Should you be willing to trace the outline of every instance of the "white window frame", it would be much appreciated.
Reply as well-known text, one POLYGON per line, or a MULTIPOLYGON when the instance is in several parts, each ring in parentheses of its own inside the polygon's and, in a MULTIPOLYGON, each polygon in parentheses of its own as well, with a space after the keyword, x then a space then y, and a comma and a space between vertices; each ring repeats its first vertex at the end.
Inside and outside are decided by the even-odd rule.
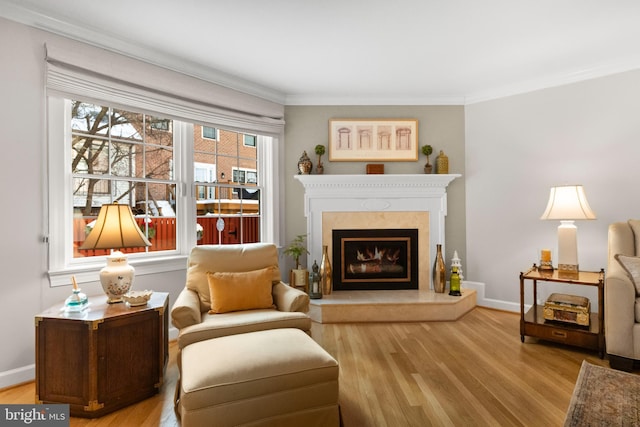
MULTIPOLYGON (((70 284, 72 274, 79 283, 96 281, 97 273, 105 265, 106 257, 73 258, 73 202, 71 197, 73 181, 68 161, 71 157, 71 131, 66 113, 65 105, 72 96, 65 97, 49 95, 47 99, 48 136, 46 149, 48 161, 49 186, 45 203, 49 213, 48 229, 45 233, 49 251, 49 277, 51 286, 61 286, 70 284)), ((167 251, 129 254, 129 261, 136 269, 136 275, 153 274, 172 271, 184 270, 186 259, 190 250, 197 243, 196 228, 189 225, 196 225, 196 193, 194 177, 193 144, 193 124, 174 120, 173 125, 177 207, 176 211, 177 225, 176 251, 167 251)), ((280 198, 283 190, 280 164, 283 156, 279 142, 283 137, 257 135, 258 181, 260 185, 262 202, 268 195, 270 203, 261 203, 261 241, 274 243, 280 247, 280 237, 283 230, 281 217, 282 205, 280 198)), ((109 102, 93 101, 99 104, 109 105, 109 102)), ((223 128, 224 124, 217 124, 215 129, 223 128)), ((125 109, 129 107, 118 106, 125 109)))

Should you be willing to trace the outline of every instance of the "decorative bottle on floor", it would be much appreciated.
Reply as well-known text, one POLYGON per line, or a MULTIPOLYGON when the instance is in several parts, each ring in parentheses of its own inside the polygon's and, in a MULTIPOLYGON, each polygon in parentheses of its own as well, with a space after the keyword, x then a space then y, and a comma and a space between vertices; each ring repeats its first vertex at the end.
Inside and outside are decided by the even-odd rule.
POLYGON ((433 270, 433 288, 436 293, 444 293, 446 282, 446 273, 444 259, 442 253, 442 245, 437 243, 437 251, 434 265, 433 270))
POLYGON ((328 246, 323 244, 323 253, 320 268, 320 274, 322 290, 322 295, 327 295, 331 294, 332 290, 332 270, 328 254, 328 246))

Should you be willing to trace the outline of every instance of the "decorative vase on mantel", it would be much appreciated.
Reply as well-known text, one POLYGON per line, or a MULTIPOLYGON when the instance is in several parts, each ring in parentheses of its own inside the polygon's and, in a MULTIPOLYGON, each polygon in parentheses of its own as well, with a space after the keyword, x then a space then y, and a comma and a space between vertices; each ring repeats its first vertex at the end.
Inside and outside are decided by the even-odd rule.
POLYGON ((332 290, 332 269, 328 254, 328 246, 323 244, 323 251, 320 268, 320 281, 322 289, 322 294, 327 295, 331 294, 332 290))
POLYGON ((310 174, 312 170, 313 166, 311 161, 309 157, 308 156, 306 151, 304 151, 298 162, 297 167, 298 165, 298 174, 310 174))
POLYGON ((444 259, 442 253, 442 245, 437 243, 437 251, 433 269, 433 288, 436 293, 444 293, 446 284, 446 275, 444 259))
POLYGON ((448 157, 444 152, 442 149, 439 154, 436 158, 436 173, 439 174, 448 174, 449 172, 449 161, 448 157))

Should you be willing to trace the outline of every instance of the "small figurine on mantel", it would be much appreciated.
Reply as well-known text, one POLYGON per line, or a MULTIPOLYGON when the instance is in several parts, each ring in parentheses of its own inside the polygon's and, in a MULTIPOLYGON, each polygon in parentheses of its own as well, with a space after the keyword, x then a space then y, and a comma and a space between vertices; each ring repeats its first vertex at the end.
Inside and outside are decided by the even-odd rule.
POLYGON ((461 262, 461 260, 458 255, 457 250, 454 250, 454 254, 452 259, 451 262, 451 267, 457 267, 457 271, 461 281, 464 280, 463 272, 461 262))

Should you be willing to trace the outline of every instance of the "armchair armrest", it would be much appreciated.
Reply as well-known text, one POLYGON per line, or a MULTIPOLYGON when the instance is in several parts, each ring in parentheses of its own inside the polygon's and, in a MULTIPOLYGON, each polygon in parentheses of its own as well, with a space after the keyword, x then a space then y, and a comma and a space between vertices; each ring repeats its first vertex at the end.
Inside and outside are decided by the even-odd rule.
POLYGON ((617 270, 608 275, 605 280, 604 293, 605 291, 605 332, 607 353, 628 358, 634 358, 633 331, 635 323, 635 311, 636 289, 630 278, 623 271, 617 270))
POLYGON ((184 288, 178 296, 172 308, 171 313, 172 323, 176 328, 181 329, 193 325, 198 324, 202 322, 202 315, 200 311, 200 301, 198 295, 195 291, 185 288, 184 288))
POLYGON ((309 309, 309 296, 304 292, 289 286, 282 282, 280 282, 273 285, 272 292, 274 303, 279 311, 292 312, 301 312, 306 313, 309 309))

